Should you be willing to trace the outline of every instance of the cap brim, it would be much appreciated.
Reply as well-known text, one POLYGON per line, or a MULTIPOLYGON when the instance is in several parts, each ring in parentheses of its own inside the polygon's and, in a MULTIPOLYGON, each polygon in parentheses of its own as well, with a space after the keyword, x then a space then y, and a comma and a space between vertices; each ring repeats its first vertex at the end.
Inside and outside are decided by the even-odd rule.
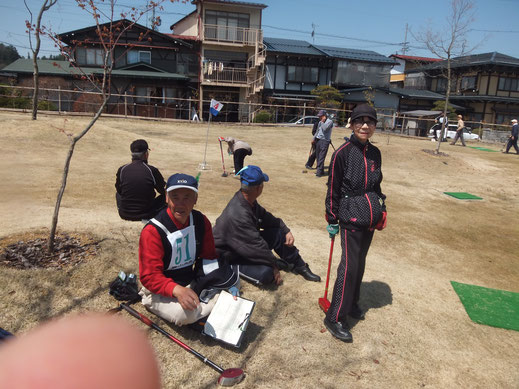
POLYGON ((194 192, 198 193, 198 189, 191 186, 183 185, 175 185, 167 188, 166 191, 169 192, 177 189, 184 188, 193 190, 194 192))
POLYGON ((263 173, 264 181, 264 182, 268 182, 269 180, 269 176, 267 174, 263 173))

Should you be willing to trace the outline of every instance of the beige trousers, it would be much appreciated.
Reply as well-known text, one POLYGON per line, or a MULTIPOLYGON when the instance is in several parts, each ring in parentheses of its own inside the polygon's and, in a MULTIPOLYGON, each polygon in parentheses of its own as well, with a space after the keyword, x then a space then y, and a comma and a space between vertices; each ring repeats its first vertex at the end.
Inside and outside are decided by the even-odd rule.
POLYGON ((177 299, 173 297, 167 297, 152 293, 143 287, 139 293, 142 298, 142 303, 149 311, 166 320, 174 324, 179 326, 196 322, 200 319, 209 315, 218 298, 219 294, 216 295, 206 303, 200 302, 199 306, 194 310, 191 311, 183 309, 177 299))

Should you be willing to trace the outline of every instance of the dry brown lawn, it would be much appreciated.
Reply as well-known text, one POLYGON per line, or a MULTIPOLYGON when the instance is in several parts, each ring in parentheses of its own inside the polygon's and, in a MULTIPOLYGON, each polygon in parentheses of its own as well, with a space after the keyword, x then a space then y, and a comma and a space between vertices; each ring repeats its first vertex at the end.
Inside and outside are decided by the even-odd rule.
MULTIPOLYGON (((323 293, 330 241, 325 230, 324 211, 325 179, 302 173, 309 147, 310 129, 213 125, 210 131, 207 159, 213 170, 202 172, 198 207, 213 223, 239 185, 232 177, 223 178, 217 136, 231 135, 249 142, 255 151, 245 162, 258 165, 272 177, 260 199, 261 204, 283 219, 292 230, 299 250, 314 271, 322 276, 323 283, 310 283, 293 274, 283 273, 284 283, 277 289, 261 289, 243 282, 242 295, 258 303, 241 349, 227 348, 186 328, 169 328, 179 338, 224 367, 243 367, 248 374, 240 388, 365 388, 382 387, 519 388, 519 332, 473 324, 448 281, 454 281, 519 292, 519 157, 442 144, 446 157, 437 157, 421 151, 434 148, 436 144, 425 140, 375 134, 373 140, 383 153, 383 191, 387 194, 388 228, 376 234, 368 256, 360 304, 367 310, 367 319, 353 326, 354 344, 345 344, 331 337, 322 324, 323 315, 316 302, 323 293), (466 202, 443 196, 443 191, 465 191, 484 197, 483 201, 466 202)), ((107 286, 120 270, 138 273, 137 247, 141 223, 124 222, 118 216, 113 195, 116 169, 129 161, 129 143, 136 138, 147 138, 151 148, 150 163, 158 167, 165 177, 178 171, 195 175, 203 158, 206 124, 170 123, 102 118, 76 148, 59 221, 61 231, 91 234, 102 241, 98 255, 76 267, 60 270, 19 270, 0 268, 0 326, 20 335, 50 318, 86 311, 106 311, 118 303, 107 294, 107 286)), ((0 172, 0 239, 16 234, 29 234, 49 227, 68 140, 59 130, 78 131, 89 119, 42 116, 34 123, 28 115, 2 112, 0 142, 4 160, 0 172)), ((126 314, 119 313, 148 334, 161 366, 164 387, 214 388, 218 374, 192 356, 126 314)), ((335 128, 332 140, 337 147, 347 132, 335 128)), ((341 254, 336 243, 332 279, 341 254)), ((231 168, 231 160, 226 156, 226 166, 231 168)))

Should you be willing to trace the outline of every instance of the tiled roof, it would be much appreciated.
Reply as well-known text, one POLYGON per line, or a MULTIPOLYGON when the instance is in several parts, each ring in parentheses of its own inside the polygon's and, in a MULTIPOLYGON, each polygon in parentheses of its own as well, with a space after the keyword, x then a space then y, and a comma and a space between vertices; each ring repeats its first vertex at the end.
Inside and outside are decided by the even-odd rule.
POLYGON ((356 60, 370 62, 393 64, 395 63, 394 60, 373 51, 353 49, 334 47, 330 46, 314 45, 314 47, 323 52, 327 55, 335 58, 356 60))
MULTIPOLYGON (((69 61, 42 60, 38 60, 39 73, 41 74, 67 76, 77 76, 82 74, 78 69, 71 67, 69 61)), ((112 76, 121 77, 138 77, 147 78, 170 79, 176 79, 180 80, 190 78, 183 75, 161 71, 154 71, 151 66, 149 70, 115 69, 112 72, 112 76)), ((2 69, 3 72, 16 73, 33 73, 33 66, 32 59, 19 59, 2 69)), ((103 70, 98 67, 82 67, 81 68, 85 74, 102 74, 103 70)))
POLYGON ((398 88, 389 88, 389 92, 400 95, 404 97, 411 98, 416 98, 427 99, 440 100, 445 98, 445 96, 441 94, 427 90, 418 89, 398 88))
MULTIPOLYGON (((451 68, 460 68, 472 66, 493 65, 497 65, 515 67, 519 67, 519 58, 518 58, 495 52, 485 53, 456 57, 451 60, 451 68)), ((409 73, 421 72, 422 71, 446 68, 447 60, 442 60, 442 61, 429 64, 422 67, 410 70, 409 73)))
POLYGON ((274 52, 279 52, 297 54, 308 55, 312 55, 323 56, 323 53, 315 48, 309 43, 305 41, 301 40, 297 40, 278 38, 270 38, 266 37, 262 40, 267 47, 267 51, 274 52))
POLYGON ((246 2, 242 1, 224 0, 205 0, 206 4, 207 2, 218 3, 230 4, 239 5, 250 6, 264 8, 268 7, 267 5, 259 3, 246 2))

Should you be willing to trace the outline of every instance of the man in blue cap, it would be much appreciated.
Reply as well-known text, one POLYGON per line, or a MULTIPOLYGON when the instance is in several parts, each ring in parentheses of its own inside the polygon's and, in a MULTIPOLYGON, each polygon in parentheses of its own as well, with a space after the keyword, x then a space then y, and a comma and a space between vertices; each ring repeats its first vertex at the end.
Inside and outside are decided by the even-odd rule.
POLYGON ((221 258, 231 263, 239 265, 240 276, 258 285, 265 285, 274 283, 279 286, 282 280, 278 269, 290 270, 303 276, 306 280, 320 282, 320 277, 312 272, 301 257, 298 250, 294 245, 294 238, 290 230, 281 219, 277 218, 267 211, 257 202, 257 198, 262 194, 264 182, 268 182, 269 178, 258 166, 247 165, 236 174, 240 177, 241 187, 230 201, 217 220, 213 229, 216 249, 221 258), (272 249, 278 254, 280 259, 273 254, 272 249))
POLYGON ((139 243, 139 265, 140 279, 143 287, 140 293, 143 305, 149 310, 168 321, 178 325, 194 323, 209 314, 216 301, 216 294, 222 289, 228 289, 234 296, 238 295, 238 287, 239 276, 237 270, 218 261, 210 222, 204 214, 193 209, 198 197, 198 182, 194 177, 184 174, 173 174, 166 183, 167 198, 167 207, 152 218, 142 231, 139 243))

